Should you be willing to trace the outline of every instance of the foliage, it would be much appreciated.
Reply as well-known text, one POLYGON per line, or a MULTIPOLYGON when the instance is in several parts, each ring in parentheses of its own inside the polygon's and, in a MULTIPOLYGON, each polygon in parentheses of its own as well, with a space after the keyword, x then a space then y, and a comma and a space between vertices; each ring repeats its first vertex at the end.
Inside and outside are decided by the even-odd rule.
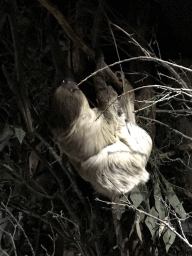
MULTIPOLYGON (((152 251, 154 255, 167 255, 187 255, 186 244, 190 251, 192 247, 190 243, 191 233, 184 230, 184 224, 191 226, 190 214, 191 210, 191 192, 186 189, 187 177, 186 172, 190 170, 191 134, 184 134, 183 127, 191 126, 191 87, 179 73, 189 72, 189 68, 156 58, 154 50, 146 42, 150 28, 142 31, 137 27, 131 29, 131 19, 125 21, 107 5, 87 0, 85 6, 80 2, 72 1, 62 12, 67 18, 66 25, 58 25, 62 17, 53 19, 52 12, 41 6, 48 1, 10 1, 0 3, 1 10, 0 25, 1 33, 0 46, 3 62, 0 94, 1 100, 0 131, 0 198, 1 203, 0 214, 0 255, 66 255, 70 253, 74 255, 129 255, 148 255, 152 251), (112 202, 95 193, 90 185, 81 179, 68 161, 66 156, 61 156, 49 127, 50 101, 60 70, 54 65, 53 52, 51 55, 52 37, 58 42, 64 53, 73 51, 72 58, 73 66, 78 82, 85 80, 80 86, 89 99, 91 105, 96 105, 94 90, 88 77, 94 72, 94 61, 93 52, 94 44, 102 47, 107 63, 113 63, 113 71, 123 70, 127 77, 134 85, 135 90, 138 122, 150 133, 154 140, 154 147, 147 167, 151 176, 150 183, 134 188, 129 195, 122 195, 120 202, 112 202), (111 204, 117 212, 116 223, 112 215, 111 204), (119 245, 118 240, 123 235, 123 242, 119 245), (116 52, 120 54, 122 60, 116 58, 116 52), (69 32, 68 22, 74 30, 69 32), (131 35, 136 30, 136 37, 131 35), (183 251, 177 247, 178 242, 183 251), (115 21, 119 27, 115 26, 115 21)), ((55 2, 58 6, 54 8, 59 11, 59 2, 55 2)), ((138 14, 138 19, 142 18, 142 14, 138 14)), ((118 81, 114 86, 118 90, 118 81)))

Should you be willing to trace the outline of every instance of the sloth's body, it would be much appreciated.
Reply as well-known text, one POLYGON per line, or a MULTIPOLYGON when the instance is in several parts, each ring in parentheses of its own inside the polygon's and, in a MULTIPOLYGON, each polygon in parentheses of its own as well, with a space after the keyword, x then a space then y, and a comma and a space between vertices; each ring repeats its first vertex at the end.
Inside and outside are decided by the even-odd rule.
MULTIPOLYGON (((132 122, 128 122, 124 113, 118 114, 114 107, 110 105, 103 115, 98 108, 91 109, 87 100, 81 90, 75 88, 73 83, 71 87, 63 83, 56 91, 54 96, 52 118, 53 116, 52 128, 53 132, 62 151, 68 155, 69 159, 84 180, 89 181, 97 191, 106 196, 113 197, 123 193, 127 193, 140 183, 144 183, 148 180, 149 175, 145 168, 148 159, 152 148, 152 142, 150 136, 141 128, 132 122)), ((112 100, 117 97, 109 86, 108 91, 112 95, 112 100)))

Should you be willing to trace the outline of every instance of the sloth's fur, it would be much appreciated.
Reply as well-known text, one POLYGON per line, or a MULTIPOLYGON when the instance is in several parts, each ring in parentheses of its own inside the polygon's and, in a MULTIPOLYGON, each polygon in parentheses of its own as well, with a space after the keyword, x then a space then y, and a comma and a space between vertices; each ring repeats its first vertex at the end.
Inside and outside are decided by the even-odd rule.
MULTIPOLYGON (((86 98, 81 90, 73 88, 72 90, 63 83, 56 91, 53 98, 52 115, 52 130, 62 151, 68 155, 69 159, 84 180, 89 181, 97 191, 106 196, 113 197, 128 192, 140 183, 144 183, 149 179, 149 175, 145 168, 152 148, 152 142, 150 136, 141 128, 134 123, 135 117, 131 118, 129 117, 134 114, 132 110, 127 117, 121 107, 121 102, 116 101, 116 106, 119 104, 121 111, 117 111, 117 108, 112 105, 108 104, 108 108, 102 114, 99 108, 91 109, 86 98)), ((118 97, 112 88, 108 86, 108 92, 111 96, 111 103, 118 97)), ((127 101, 123 105, 131 103, 127 101)))

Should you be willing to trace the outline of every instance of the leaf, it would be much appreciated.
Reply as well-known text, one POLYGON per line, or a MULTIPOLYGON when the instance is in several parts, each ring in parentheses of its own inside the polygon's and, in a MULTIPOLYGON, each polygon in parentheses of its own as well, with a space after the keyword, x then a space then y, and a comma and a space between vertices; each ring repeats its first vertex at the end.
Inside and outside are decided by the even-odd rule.
MULTIPOLYGON (((148 215, 145 221, 145 223, 148 228, 149 229, 152 236, 153 237, 158 229, 158 227, 156 223, 157 223, 157 220, 149 216, 148 215)), ((158 217, 158 214, 154 207, 152 207, 149 213, 153 216, 158 217)))
POLYGON ((33 175, 36 170, 36 169, 38 166, 39 161, 39 157, 37 155, 34 151, 32 151, 29 156, 29 171, 31 176, 33 175))
POLYGON ((131 192, 130 196, 131 200, 135 207, 137 207, 141 204, 143 200, 143 196, 140 190, 139 191, 139 187, 138 186, 134 188, 131 192))
POLYGON ((170 247, 173 243, 175 240, 176 234, 168 228, 167 229, 164 234, 163 236, 163 240, 166 248, 166 251, 167 253, 170 247))
POLYGON ((183 207, 181 202, 180 202, 173 189, 172 190, 172 186, 167 182, 166 183, 166 189, 167 187, 166 195, 170 204, 171 204, 175 211, 175 212, 179 214, 181 218, 185 219, 186 217, 186 213, 183 207))
POLYGON ((4 154, 5 165, 6 164, 7 165, 14 170, 15 169, 15 165, 13 160, 12 160, 8 154, 4 154))
POLYGON ((1 182, 3 180, 14 180, 14 179, 11 175, 6 169, 6 167, 5 169, 2 165, 0 168, 0 178, 1 182))
POLYGON ((23 140, 23 137, 24 139, 26 132, 25 134, 25 130, 24 132, 21 128, 18 128, 14 127, 16 137, 17 137, 20 143, 21 144, 23 140))
POLYGON ((2 218, 1 216, 0 223, 0 243, 3 236, 5 228, 7 227, 10 220, 9 217, 2 218))
POLYGON ((123 205, 118 205, 117 210, 117 219, 120 220, 122 215, 125 211, 125 206, 123 205))
POLYGON ((125 202, 124 201, 125 197, 123 194, 122 198, 121 196, 117 202, 116 200, 116 204, 118 202, 120 202, 120 204, 117 204, 115 208, 117 209, 117 211, 116 216, 118 220, 120 220, 122 215, 125 211, 125 202))
MULTIPOLYGON (((166 225, 165 224, 161 222, 159 228, 159 236, 160 238, 163 232, 166 227, 166 225)), ((165 218, 166 219, 162 220, 168 224, 168 217, 165 217, 165 218)))
POLYGON ((155 207, 159 215, 159 218, 162 220, 166 219, 165 218, 165 209, 164 205, 161 200, 162 198, 161 190, 160 189, 159 184, 157 181, 154 186, 154 195, 155 203, 155 207))
MULTIPOLYGON (((39 162, 40 161, 38 155, 34 152, 36 151, 32 151, 29 157, 29 167, 30 175, 32 176, 36 170, 38 166, 39 162)), ((40 153, 42 153, 46 148, 42 142, 41 142, 36 146, 36 150, 40 153)))
POLYGON ((6 137, 10 135, 11 137, 13 134, 13 130, 10 126, 6 124, 0 123, 0 141, 3 141, 6 137))
POLYGON ((9 141, 11 137, 11 135, 8 135, 2 142, 1 144, 0 142, 0 153, 4 148, 5 146, 9 146, 10 142, 9 144, 9 141))
POLYGON ((137 213, 135 222, 136 224, 136 231, 139 238, 142 243, 142 236, 140 226, 140 215, 138 214, 137 213))

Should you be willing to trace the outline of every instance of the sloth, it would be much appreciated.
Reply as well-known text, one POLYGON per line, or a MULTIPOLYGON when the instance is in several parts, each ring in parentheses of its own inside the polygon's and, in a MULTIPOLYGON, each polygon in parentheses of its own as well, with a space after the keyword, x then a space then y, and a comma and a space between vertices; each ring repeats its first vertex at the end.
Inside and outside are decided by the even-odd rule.
MULTIPOLYGON (((99 108, 91 108, 83 92, 77 86, 73 79, 69 78, 65 79, 62 83, 56 90, 53 97, 51 118, 52 131, 60 148, 68 157, 71 163, 75 168, 83 179, 91 183, 95 190, 107 197, 112 198, 127 193, 140 183, 144 183, 148 181, 149 175, 145 168, 152 149, 152 141, 147 132, 137 125, 135 121, 133 93, 127 93, 119 99, 116 92, 109 86, 102 87, 103 82, 99 75, 94 77, 94 82, 97 83, 97 87, 99 98, 99 108)), ((125 85, 125 90, 128 90, 125 85)))

